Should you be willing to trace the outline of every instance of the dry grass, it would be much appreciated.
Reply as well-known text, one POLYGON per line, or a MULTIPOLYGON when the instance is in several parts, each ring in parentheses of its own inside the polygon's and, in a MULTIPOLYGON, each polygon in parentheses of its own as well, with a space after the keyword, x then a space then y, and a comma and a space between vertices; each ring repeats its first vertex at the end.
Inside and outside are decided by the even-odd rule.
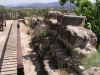
POLYGON ((97 52, 94 53, 90 55, 89 55, 83 59, 82 60, 82 65, 87 69, 93 67, 100 67, 100 54, 97 52))

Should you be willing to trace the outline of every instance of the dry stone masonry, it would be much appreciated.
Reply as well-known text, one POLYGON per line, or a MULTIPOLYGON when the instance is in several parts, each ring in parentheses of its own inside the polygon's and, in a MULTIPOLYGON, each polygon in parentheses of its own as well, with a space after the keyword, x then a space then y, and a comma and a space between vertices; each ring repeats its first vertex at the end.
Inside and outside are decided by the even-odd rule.
MULTIPOLYGON (((34 42, 34 51, 35 49, 37 53, 42 62, 40 63, 44 64, 43 67, 44 70, 47 75, 63 75, 58 73, 59 70, 56 68, 66 68, 66 67, 70 68, 76 72, 79 74, 77 75, 84 75, 85 68, 81 65, 80 60, 85 57, 85 56, 90 54, 94 52, 96 52, 95 45, 97 39, 96 35, 92 32, 92 30, 84 28, 85 22, 85 17, 83 16, 79 16, 71 14, 65 15, 58 11, 48 11, 46 15, 45 13, 44 19, 40 19, 40 18, 37 19, 33 17, 31 23, 31 28, 33 28, 32 33, 31 32, 32 36, 34 33, 33 44, 34 42), (42 31, 44 27, 46 27, 48 32, 48 33, 45 38, 40 38, 37 35, 38 35, 41 33, 38 32, 42 32, 42 31), (35 32, 36 33, 38 34, 36 35, 35 32), (54 67, 55 65, 55 69, 54 67), (51 64, 53 65, 50 65, 51 64)), ((72 72, 71 70, 70 72, 72 72)), ((45 34, 45 31, 44 32, 45 34)))
MULTIPOLYGON (((55 37, 57 37, 62 41, 63 41, 65 45, 71 49, 73 49, 79 47, 79 48, 91 51, 92 51, 93 48, 92 48, 96 42, 97 40, 96 36, 92 31, 92 30, 84 28, 85 22, 85 17, 83 16, 69 15, 65 15, 59 14, 57 18, 58 19, 51 18, 47 18, 47 16, 44 20, 45 24, 50 26, 50 31, 54 33, 51 33, 57 36, 55 37), (91 48, 91 49, 92 50, 88 49, 87 48, 88 45, 88 48, 92 47, 91 48), (55 21, 56 20, 58 21, 55 21)), ((53 14, 53 11, 52 12, 53 14)))
MULTIPOLYGON (((84 16, 70 15, 64 15, 60 13, 61 14, 57 13, 56 13, 52 11, 52 15, 50 11, 44 16, 46 16, 44 20, 46 26, 47 24, 50 28, 50 31, 52 35, 56 37, 56 39, 57 39, 63 42, 64 45, 72 51, 69 51, 73 53, 71 53, 72 57, 68 60, 67 59, 67 63, 69 67, 73 67, 73 69, 81 75, 83 70, 84 70, 84 67, 83 67, 78 63, 80 59, 81 59, 87 54, 89 54, 97 50, 95 48, 94 46, 97 40, 97 39, 96 35, 92 32, 92 30, 84 28, 85 22, 85 18, 84 16), (56 16, 55 18, 50 16, 53 16, 55 14, 56 16), (49 14, 51 15, 48 15, 49 14)), ((63 62, 64 57, 62 53, 63 51, 62 49, 58 49, 56 50, 52 53, 58 52, 54 55, 58 58, 58 61, 63 62)), ((52 50, 55 49, 54 47, 52 50)))

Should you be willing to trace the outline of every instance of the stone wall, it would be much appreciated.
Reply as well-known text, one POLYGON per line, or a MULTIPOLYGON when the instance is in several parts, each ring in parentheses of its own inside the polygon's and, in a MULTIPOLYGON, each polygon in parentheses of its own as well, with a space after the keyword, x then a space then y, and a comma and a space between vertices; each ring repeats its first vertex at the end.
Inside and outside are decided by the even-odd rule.
MULTIPOLYGON (((89 54, 96 51, 96 50, 94 46, 97 40, 97 39, 96 35, 92 32, 92 30, 84 28, 85 22, 85 17, 83 16, 71 15, 67 15, 60 14, 56 15, 55 19, 54 16, 53 17, 53 18, 48 15, 47 14, 44 20, 45 25, 49 26, 50 28, 49 30, 52 35, 62 42, 63 42, 64 45, 72 51, 69 52, 73 52, 70 54, 72 55, 71 58, 65 61, 69 67, 73 67, 74 70, 80 75, 81 75, 83 70, 85 69, 78 63, 80 59, 81 59, 87 54, 89 54)), ((57 54, 54 55, 59 59, 61 56, 62 58, 61 50, 57 52, 59 53, 57 54), (59 57, 59 58, 57 57, 58 55, 59 57)), ((53 49, 52 45, 51 48, 51 50, 55 50, 55 51, 57 50, 53 49)), ((55 15, 54 14, 53 11, 51 12, 53 13, 51 13, 49 13, 55 15)), ((63 62, 60 58, 60 60, 57 61, 61 61, 60 62, 62 61, 63 63, 64 61, 63 62)), ((58 64, 60 64, 59 62, 58 64)))
MULTIPOLYGON (((55 72, 52 71, 55 71, 49 68, 50 67, 50 63, 48 62, 52 61, 51 59, 53 55, 55 61, 57 62, 58 68, 61 68, 61 66, 67 64, 67 67, 69 67, 74 70, 74 71, 78 73, 78 75, 82 75, 83 70, 84 72, 84 67, 81 65, 80 60, 85 57, 85 56, 90 54, 94 52, 96 52, 95 45, 95 44, 97 40, 96 36, 92 31, 92 30, 84 28, 85 22, 85 17, 83 16, 79 16, 71 14, 67 15, 62 14, 59 12, 58 14, 58 11, 49 11, 45 16, 44 20, 37 19, 33 19, 32 21, 32 25, 31 28, 33 28, 36 33, 39 28, 39 27, 41 28, 41 26, 46 27, 48 27, 49 35, 46 35, 48 36, 44 38, 46 39, 42 39, 42 41, 39 40, 37 44, 36 42, 36 47, 38 55, 43 59, 44 63, 44 67, 49 74, 55 75, 55 72), (50 49, 45 50, 43 49, 49 48, 50 46, 50 49), (54 43, 50 43, 51 40, 54 43), (63 48, 62 46, 63 43, 63 48), (38 49, 37 47, 38 44, 38 49)), ((38 40, 38 38, 34 35, 35 39, 36 37, 35 42, 37 38, 38 40)), ((41 30, 43 29, 41 29, 39 29, 41 30)))
POLYGON ((57 19, 58 15, 63 13, 59 12, 61 11, 49 11, 45 14, 45 18, 48 19, 52 18, 53 19, 57 19))
POLYGON ((97 40, 96 36, 92 31, 92 30, 84 28, 85 22, 85 18, 84 16, 66 15, 59 14, 57 18, 57 19, 48 18, 50 19, 45 18, 44 20, 45 24, 45 25, 49 25, 51 33, 62 41, 63 41, 65 45, 71 49, 73 49, 78 47, 82 49, 84 49, 87 45, 88 44, 89 46, 89 43, 91 47, 95 45, 93 44, 95 44, 97 40))

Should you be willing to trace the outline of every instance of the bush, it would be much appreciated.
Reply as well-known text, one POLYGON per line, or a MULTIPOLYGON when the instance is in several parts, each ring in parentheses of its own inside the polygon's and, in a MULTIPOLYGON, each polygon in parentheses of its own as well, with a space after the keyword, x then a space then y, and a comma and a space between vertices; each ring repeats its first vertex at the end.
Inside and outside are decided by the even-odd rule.
POLYGON ((43 9, 35 10, 33 13, 34 15, 43 17, 47 12, 49 9, 47 8, 48 9, 43 9))
POLYGON ((78 3, 79 5, 78 6, 78 10, 75 12, 79 15, 86 16, 86 22, 85 27, 90 29, 95 33, 97 37, 97 41, 96 45, 97 49, 99 46, 97 45, 100 45, 100 36, 99 38, 100 34, 100 14, 99 16, 100 10, 100 1, 97 1, 96 4, 91 3, 89 0, 83 0, 78 3))
POLYGON ((20 11, 20 18, 24 19, 24 17, 26 17, 30 16, 28 12, 26 11, 20 11))

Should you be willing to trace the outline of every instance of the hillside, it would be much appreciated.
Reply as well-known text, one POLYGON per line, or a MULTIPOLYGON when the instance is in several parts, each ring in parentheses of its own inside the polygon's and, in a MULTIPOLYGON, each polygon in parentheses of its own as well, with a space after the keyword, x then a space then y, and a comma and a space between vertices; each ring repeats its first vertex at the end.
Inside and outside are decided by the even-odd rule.
MULTIPOLYGON (((62 7, 59 2, 53 2, 49 3, 34 3, 30 4, 26 5, 28 4, 24 5, 20 5, 19 7, 26 7, 33 8, 34 7, 39 8, 43 8, 54 7, 52 8, 58 7, 62 7)), ((69 8, 70 8, 70 2, 68 2, 63 6, 69 8)), ((74 4, 72 4, 72 7, 74 7, 74 4)))
POLYGON ((0 5, 0 9, 1 8, 5 6, 0 5))

